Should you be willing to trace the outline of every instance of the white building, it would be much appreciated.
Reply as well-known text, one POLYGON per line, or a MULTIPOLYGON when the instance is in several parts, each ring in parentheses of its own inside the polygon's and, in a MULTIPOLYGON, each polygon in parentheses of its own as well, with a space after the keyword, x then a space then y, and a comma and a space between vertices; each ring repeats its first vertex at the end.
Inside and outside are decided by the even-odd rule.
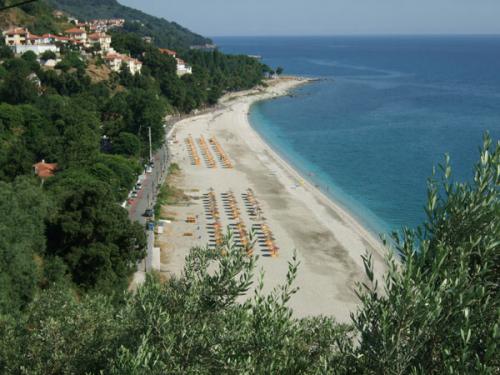
POLYGON ((133 74, 134 75, 139 73, 140 74, 142 70, 142 62, 136 59, 128 57, 128 61, 127 59, 126 64, 127 65, 132 75, 133 74))
POLYGON ((80 45, 88 46, 87 34, 86 31, 76 27, 77 28, 73 28, 66 30, 65 29, 65 34, 77 44, 82 44, 80 45))
POLYGON ((99 44, 102 51, 105 52, 109 51, 111 47, 111 44, 112 40, 111 36, 101 32, 95 32, 97 33, 90 34, 88 37, 90 44, 94 45, 99 44))
POLYGON ((15 45, 11 46, 12 49, 15 54, 20 55, 21 55, 29 51, 34 52, 37 56, 42 54, 47 51, 51 51, 55 53, 59 53, 59 48, 55 45, 51 44, 41 45, 35 44, 37 45, 15 45))
POLYGON ((120 72, 123 64, 125 64, 129 70, 131 74, 135 75, 136 74, 141 72, 142 68, 142 62, 134 58, 118 53, 109 53, 105 59, 108 65, 112 71, 116 72, 120 72))
POLYGON ((187 64, 186 63, 185 61, 179 58, 176 58, 177 64, 177 74, 178 76, 182 76, 188 74, 192 74, 192 67, 187 64))
POLYGON ((178 76, 182 76, 186 74, 192 74, 192 67, 188 65, 185 61, 179 58, 177 58, 177 52, 169 49, 160 48, 159 50, 161 54, 169 56, 175 59, 176 61, 177 70, 177 74, 178 76))
POLYGON ((5 43, 5 45, 9 46, 20 45, 26 44, 28 39, 30 35, 30 32, 25 28, 13 28, 8 30, 7 30, 2 33, 4 37, 5 43))

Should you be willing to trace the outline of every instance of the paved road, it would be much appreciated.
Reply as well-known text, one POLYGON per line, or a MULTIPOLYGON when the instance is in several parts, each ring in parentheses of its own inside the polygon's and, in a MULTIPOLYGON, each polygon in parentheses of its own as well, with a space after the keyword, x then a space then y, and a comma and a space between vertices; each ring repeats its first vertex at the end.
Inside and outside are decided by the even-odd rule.
POLYGON ((167 172, 168 156, 167 146, 165 144, 154 156, 154 167, 151 173, 145 173, 146 178, 142 183, 142 188, 137 197, 133 202, 129 209, 129 216, 132 221, 136 221, 142 224, 145 224, 147 220, 143 215, 146 209, 154 207, 159 186, 167 172))
MULTIPOLYGON (((151 173, 145 173, 145 178, 142 182, 142 188, 138 193, 138 197, 134 199, 129 209, 129 217, 131 221, 136 221, 144 225, 146 231, 146 226, 147 218, 143 216, 146 209, 154 207, 159 189, 167 173, 169 160, 168 155, 168 147, 166 142, 165 144, 154 156, 154 167, 151 173)), ((138 272, 146 272, 152 269, 153 252, 154 242, 154 232, 147 229, 147 257, 138 264, 138 272)))

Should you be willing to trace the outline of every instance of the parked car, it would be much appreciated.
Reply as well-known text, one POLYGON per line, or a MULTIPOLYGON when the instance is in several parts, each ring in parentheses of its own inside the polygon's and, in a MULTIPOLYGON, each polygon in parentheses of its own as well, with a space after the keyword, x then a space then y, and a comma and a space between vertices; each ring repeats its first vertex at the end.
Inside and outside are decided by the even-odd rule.
POLYGON ((151 209, 146 209, 143 215, 145 217, 150 218, 154 216, 154 211, 151 209))
POLYGON ((130 196, 132 198, 136 198, 138 197, 138 193, 137 191, 133 191, 130 196))
POLYGON ((135 190, 137 190, 137 191, 142 189, 142 184, 143 183, 139 182, 135 185, 135 190))

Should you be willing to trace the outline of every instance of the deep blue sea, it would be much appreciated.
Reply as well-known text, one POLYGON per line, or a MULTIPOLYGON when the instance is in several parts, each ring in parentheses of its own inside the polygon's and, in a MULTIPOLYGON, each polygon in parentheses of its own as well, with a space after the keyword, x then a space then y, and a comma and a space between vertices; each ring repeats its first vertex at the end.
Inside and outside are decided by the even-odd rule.
POLYGON ((477 160, 483 134, 487 129, 496 141, 500 136, 500 36, 460 36, 445 37, 282 37, 214 38, 223 52, 259 55, 272 67, 282 66, 287 74, 316 77, 325 79, 296 90, 296 95, 256 104, 250 114, 253 127, 282 155, 323 190, 344 205, 375 232, 384 233, 406 226, 415 227, 425 218, 426 182, 436 164, 443 162, 445 153, 450 153, 456 181, 471 179, 473 165, 477 160))

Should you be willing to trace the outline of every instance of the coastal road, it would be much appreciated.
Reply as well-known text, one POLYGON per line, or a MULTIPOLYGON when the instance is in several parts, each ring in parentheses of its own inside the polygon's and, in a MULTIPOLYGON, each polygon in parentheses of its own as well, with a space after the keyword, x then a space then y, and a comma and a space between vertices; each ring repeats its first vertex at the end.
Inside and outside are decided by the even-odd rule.
POLYGON ((167 172, 169 159, 167 142, 161 148, 154 156, 154 166, 151 173, 145 173, 145 178, 142 182, 142 188, 138 193, 138 197, 134 199, 129 208, 129 217, 131 221, 138 222, 143 225, 147 236, 147 253, 146 258, 141 261, 138 265, 138 275, 133 278, 139 280, 143 280, 145 276, 141 274, 152 269, 154 238, 154 232, 146 229, 147 218, 143 216, 146 209, 151 209, 154 207, 159 187, 163 182, 167 172))
POLYGON ((131 221, 136 221, 142 224, 145 224, 147 220, 143 215, 146 209, 153 208, 156 200, 158 185, 161 183, 167 172, 168 162, 168 151, 166 143, 154 156, 154 167, 151 173, 145 173, 145 178, 142 182, 142 188, 138 193, 138 197, 134 199, 129 209, 129 217, 131 221))

